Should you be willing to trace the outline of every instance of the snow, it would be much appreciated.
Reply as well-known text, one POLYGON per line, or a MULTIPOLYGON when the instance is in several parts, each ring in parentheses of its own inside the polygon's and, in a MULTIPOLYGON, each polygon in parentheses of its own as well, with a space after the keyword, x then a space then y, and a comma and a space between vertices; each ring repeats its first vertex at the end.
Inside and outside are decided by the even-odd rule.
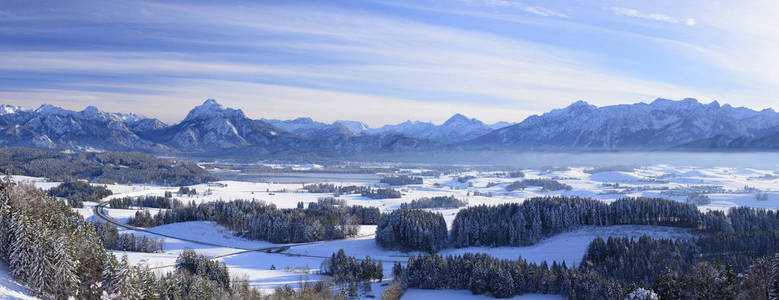
POLYGON ((15 281, 9 272, 9 265, 0 259, 0 299, 12 299, 16 300, 39 299, 23 286, 22 286, 15 281))
POLYGON ((453 249, 446 249, 440 252, 441 255, 472 253, 487 253, 494 257, 508 259, 516 259, 520 256, 529 262, 540 263, 544 261, 550 263, 554 261, 561 262, 565 261, 567 266, 574 266, 580 263, 589 243, 597 237, 607 238, 610 236, 619 237, 638 238, 645 234, 654 238, 688 238, 694 236, 691 232, 685 229, 671 227, 636 225, 622 225, 618 226, 608 226, 604 227, 588 226, 575 230, 555 235, 545 239, 534 245, 523 247, 472 247, 453 249))
MULTIPOLYGON (((696 187, 706 186, 716 192, 706 193, 712 203, 698 207, 702 210, 724 210, 737 205, 773 209, 779 208, 779 179, 775 169, 683 166, 657 164, 636 168, 632 171, 607 171, 590 174, 586 172, 590 167, 574 167, 549 170, 524 169, 527 178, 553 179, 572 186, 572 191, 542 192, 538 186, 510 192, 505 190, 506 185, 522 178, 504 178, 491 171, 472 170, 436 177, 424 176, 424 184, 399 187, 402 198, 376 200, 354 195, 340 196, 350 205, 372 206, 389 213, 402 204, 422 197, 453 196, 468 200, 469 206, 521 202, 533 197, 559 195, 590 197, 606 202, 629 196, 661 197, 685 202, 684 193, 696 191, 696 187), (767 194, 767 200, 756 200, 756 191, 767 194), (461 183, 456 179, 467 175, 475 177, 467 182, 461 183), (492 197, 472 195, 476 193, 491 193, 492 197)), ((361 226, 360 236, 351 239, 320 242, 293 246, 281 253, 254 252, 245 250, 279 246, 265 241, 253 241, 234 236, 225 228, 215 223, 198 221, 171 224, 150 228, 148 232, 120 229, 120 232, 132 232, 139 236, 160 237, 153 233, 167 234, 164 253, 125 253, 132 264, 149 266, 160 272, 171 271, 176 258, 184 249, 190 248, 201 254, 214 257, 226 263, 232 275, 247 278, 251 284, 267 292, 281 285, 290 284, 294 286, 301 280, 318 280, 326 277, 316 273, 322 261, 340 249, 344 249, 347 255, 363 258, 369 256, 384 262, 385 277, 391 277, 391 262, 404 262, 415 253, 384 249, 376 245, 373 236, 375 226, 361 226), (209 245, 204 245, 184 240, 204 242, 209 245)), ((579 263, 589 243, 596 237, 615 236, 637 238, 644 234, 657 238, 676 238, 693 236, 691 232, 680 228, 628 225, 630 226, 586 227, 552 236, 528 247, 473 247, 442 250, 441 255, 480 252, 507 259, 522 257, 530 262, 557 261, 572 266, 579 263)), ((190 197, 176 194, 177 187, 146 185, 106 185, 115 194, 105 199, 129 196, 153 195, 162 196, 166 192, 173 192, 173 197, 185 202, 201 203, 220 200, 251 199, 265 201, 281 208, 295 208, 298 202, 308 203, 333 194, 305 193, 301 183, 252 182, 225 180, 214 183, 189 186, 198 190, 198 195, 190 197)), ((458 298, 485 298, 484 294, 473 296, 469 291, 434 291, 410 289, 403 299, 458 298)), ((310 177, 295 172, 307 182, 328 182, 343 185, 370 185, 379 182, 351 181, 342 174, 326 177, 323 172, 310 177)), ((14 181, 30 182, 43 190, 59 184, 42 178, 13 176, 14 181)), ((123 222, 136 213, 136 209, 105 209, 108 215, 123 222)), ((99 221, 93 214, 94 202, 85 202, 85 207, 75 210, 88 220, 99 221)), ((442 214, 449 228, 459 209, 428 209, 442 214)), ((286 167, 321 169, 323 165, 312 163, 282 164, 286 167)), ((562 299, 554 295, 522 295, 517 299, 562 299)), ((4 280, 0 298, 4 298, 6 290, 17 291, 4 280)), ((375 282, 373 294, 378 296, 384 287, 375 282)), ((148 209, 153 215, 161 209, 148 209)), ((121 256, 126 252, 113 251, 121 256)))

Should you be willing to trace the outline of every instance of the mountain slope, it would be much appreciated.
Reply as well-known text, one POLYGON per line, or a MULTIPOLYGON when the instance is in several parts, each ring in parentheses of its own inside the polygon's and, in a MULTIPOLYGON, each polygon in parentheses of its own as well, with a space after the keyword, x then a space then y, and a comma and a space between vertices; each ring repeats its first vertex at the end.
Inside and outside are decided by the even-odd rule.
POLYGON ((694 99, 686 99, 679 101, 658 99, 649 104, 643 103, 597 107, 582 101, 578 101, 563 109, 557 109, 541 115, 534 115, 515 125, 496 130, 466 143, 470 147, 529 149, 589 150, 604 149, 637 149, 646 150, 675 148, 683 145, 706 148, 711 146, 720 147, 723 141, 709 145, 698 142, 708 139, 749 139, 757 137, 779 124, 779 114, 770 109, 759 111, 743 108, 735 108, 729 105, 720 106, 717 102, 703 104, 694 99))

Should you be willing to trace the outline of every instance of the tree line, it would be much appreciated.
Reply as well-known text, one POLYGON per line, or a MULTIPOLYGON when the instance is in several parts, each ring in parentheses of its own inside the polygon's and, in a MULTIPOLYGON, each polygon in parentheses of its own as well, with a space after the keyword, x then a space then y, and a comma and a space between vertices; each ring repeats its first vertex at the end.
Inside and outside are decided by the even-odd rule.
POLYGON ((83 208, 83 201, 91 201, 96 202, 105 197, 112 195, 112 192, 103 186, 95 186, 85 182, 79 181, 66 181, 48 190, 49 195, 57 197, 65 198, 69 206, 76 208, 83 208))
POLYGON ((447 229, 445 221, 443 217, 440 213, 434 213, 421 210, 399 208, 380 219, 376 229, 375 240, 381 247, 390 249, 413 250, 419 250, 433 253, 447 246, 447 229))
POLYGON ((343 186, 325 183, 304 185, 303 188, 310 193, 332 193, 336 198, 342 195, 355 194, 360 194, 361 196, 373 199, 380 199, 401 198, 401 192, 392 188, 380 188, 364 186, 354 186, 356 185, 343 186))
POLYGON ((93 222, 96 233, 105 249, 136 252, 144 252, 148 253, 163 252, 165 243, 163 238, 152 238, 145 236, 136 237, 133 233, 119 233, 117 227, 112 224, 107 223, 93 222))
POLYGON ((342 248, 337 253, 333 253, 330 258, 326 259, 322 264, 320 268, 321 273, 332 276, 334 282, 339 283, 362 282, 369 281, 374 279, 380 281, 383 279, 383 265, 381 261, 377 261, 372 259, 368 256, 360 262, 355 257, 347 256, 342 248))
POLYGON ((413 200, 410 202, 401 204, 401 208, 412 209, 440 208, 458 208, 463 206, 467 206, 468 202, 467 200, 461 200, 452 196, 435 196, 433 197, 425 197, 413 200))
POLYGON ((748 269, 754 262, 756 258, 773 256, 779 249, 779 232, 757 231, 750 232, 720 233, 706 235, 699 238, 679 239, 653 239, 648 236, 643 236, 637 239, 610 237, 605 240, 599 237, 591 242, 582 260, 581 267, 599 272, 610 278, 649 285, 656 281, 658 276, 667 272, 678 273, 688 273, 692 272, 697 263, 705 261, 728 266, 733 272, 740 273, 748 269))
POLYGON ((719 211, 699 212, 695 205, 657 198, 623 198, 609 204, 596 200, 583 198, 554 196, 556 197, 533 198, 519 204, 515 203, 492 206, 483 205, 470 207, 460 210, 453 221, 450 240, 454 247, 483 246, 522 246, 531 245, 546 237, 587 225, 603 226, 616 225, 660 225, 696 229, 707 232, 740 232, 758 229, 763 230, 779 230, 779 215, 774 211, 750 208, 731 208, 727 214, 719 211))
POLYGON ((520 181, 514 181, 505 187, 506 191, 523 190, 530 186, 535 186, 542 187, 542 192, 546 192, 563 190, 570 191, 573 187, 555 180, 549 179, 525 179, 520 181))
POLYGON ((104 183, 120 183, 124 184, 139 183, 180 186, 202 183, 219 180, 197 164, 184 160, 161 159, 149 154, 134 152, 115 152, 117 151, 67 153, 59 151, 16 147, 0 148, 0 172, 13 174, 48 178, 58 181, 71 181, 75 179, 80 179, 104 183))
POLYGON ((413 288, 430 289, 468 289, 474 294, 487 294, 499 298, 507 298, 527 293, 560 294, 570 300, 581 299, 622 299, 628 294, 630 286, 622 282, 608 279, 593 271, 581 270, 553 262, 550 267, 545 261, 540 264, 530 263, 523 259, 514 260, 498 259, 485 254, 466 253, 461 255, 443 257, 435 254, 413 256, 409 258, 405 267, 397 263, 393 270, 396 280, 401 280, 405 286, 413 288))
POLYGON ((384 183, 393 186, 397 186, 413 184, 423 184, 423 177, 404 175, 398 175, 396 176, 386 176, 380 179, 380 183, 384 183))
POLYGON ((150 195, 133 197, 128 196, 120 198, 114 198, 109 200, 109 207, 116 209, 127 209, 134 206, 137 207, 144 207, 168 209, 177 208, 184 206, 183 202, 177 199, 172 198, 167 191, 165 196, 154 196, 150 195))
POLYGON ((361 222, 371 223, 378 221, 380 214, 378 208, 358 206, 342 206, 325 204, 328 200, 309 204, 308 208, 278 209, 275 205, 255 200, 235 200, 227 202, 222 200, 212 202, 197 204, 193 202, 185 206, 162 211, 153 216, 146 210, 136 212, 135 217, 129 219, 127 223, 141 227, 149 227, 179 222, 196 221, 213 221, 228 228, 237 235, 250 239, 259 240, 264 240, 277 243, 306 242, 337 239, 355 236, 359 231, 361 222))

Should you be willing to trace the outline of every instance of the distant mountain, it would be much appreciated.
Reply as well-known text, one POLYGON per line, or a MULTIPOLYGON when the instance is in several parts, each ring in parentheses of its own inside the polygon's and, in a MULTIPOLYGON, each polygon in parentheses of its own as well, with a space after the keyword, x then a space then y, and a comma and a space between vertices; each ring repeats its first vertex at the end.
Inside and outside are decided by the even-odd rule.
POLYGON ((564 108, 532 116, 517 124, 502 122, 489 125, 457 113, 439 126, 430 122, 410 121, 371 129, 362 122, 341 120, 329 124, 304 118, 290 120, 250 119, 240 109, 226 108, 213 99, 209 99, 192 109, 182 121, 172 125, 130 113, 108 113, 91 106, 81 111, 72 111, 49 105, 43 105, 33 111, 10 105, 0 105, 0 146, 20 146, 64 150, 114 150, 162 153, 196 153, 215 156, 228 155, 251 157, 281 155, 294 156, 340 156, 442 151, 481 150, 554 150, 558 151, 603 150, 727 150, 735 151, 779 150, 779 114, 771 109, 759 111, 716 103, 703 104, 694 99, 674 100, 658 99, 653 102, 597 107, 580 100, 564 108))
POLYGON ((226 108, 212 99, 208 99, 203 104, 192 109, 183 121, 171 126, 145 132, 143 137, 160 144, 165 144, 180 151, 193 152, 214 151, 222 149, 236 148, 252 146, 261 146, 267 149, 275 149, 300 143, 298 137, 267 122, 260 120, 253 120, 246 117, 241 109, 226 108))
POLYGON ((476 119, 470 119, 461 114, 456 114, 440 125, 436 125, 431 122, 409 121, 394 125, 386 125, 382 127, 367 131, 371 134, 398 134, 421 139, 426 139, 438 142, 444 144, 453 144, 472 139, 480 136, 492 131, 491 127, 476 119))
MULTIPOLYGON (((531 116, 518 124, 499 129, 467 142, 470 148, 549 149, 570 150, 625 149, 647 150, 686 149, 735 149, 737 143, 753 145, 751 141, 761 141, 779 125, 779 115, 771 109, 757 111, 746 108, 735 108, 729 105, 720 106, 716 101, 709 104, 703 104, 690 98, 679 101, 658 99, 649 104, 643 103, 597 107, 582 101, 578 101, 563 109, 556 109, 544 114, 531 116)), ((771 147, 771 142, 761 142, 760 147, 771 147)))
POLYGON ((169 151, 167 147, 149 141, 139 137, 134 129, 145 129, 151 126, 167 126, 156 119, 149 119, 130 114, 116 114, 100 112, 96 107, 91 106, 80 112, 67 110, 51 105, 43 105, 34 110, 25 110, 15 106, 3 105, 0 109, 0 145, 7 146, 22 146, 53 149, 67 149, 80 150, 89 149, 120 150, 169 151))

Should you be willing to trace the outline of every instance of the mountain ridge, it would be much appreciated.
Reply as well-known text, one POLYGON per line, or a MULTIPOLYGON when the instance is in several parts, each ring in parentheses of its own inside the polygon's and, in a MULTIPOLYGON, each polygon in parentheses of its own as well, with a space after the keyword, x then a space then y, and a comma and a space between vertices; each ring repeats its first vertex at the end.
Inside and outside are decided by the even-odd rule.
POLYGON ((772 109, 755 110, 713 102, 705 104, 691 98, 672 100, 659 98, 649 103, 622 104, 598 107, 581 100, 567 106, 529 117, 518 123, 499 122, 491 125, 458 113, 437 126, 431 122, 411 121, 371 128, 360 121, 341 120, 330 123, 319 122, 307 117, 289 120, 249 119, 241 109, 225 107, 212 98, 190 110, 182 121, 169 125, 159 120, 130 113, 107 113, 91 105, 80 112, 45 104, 31 111, 11 105, 0 105, 0 146, 18 146, 79 151, 92 150, 113 150, 161 153, 236 153, 242 155, 293 155, 308 154, 335 156, 407 152, 482 150, 548 150, 563 151, 624 150, 713 150, 736 151, 779 150, 779 114, 772 109))

